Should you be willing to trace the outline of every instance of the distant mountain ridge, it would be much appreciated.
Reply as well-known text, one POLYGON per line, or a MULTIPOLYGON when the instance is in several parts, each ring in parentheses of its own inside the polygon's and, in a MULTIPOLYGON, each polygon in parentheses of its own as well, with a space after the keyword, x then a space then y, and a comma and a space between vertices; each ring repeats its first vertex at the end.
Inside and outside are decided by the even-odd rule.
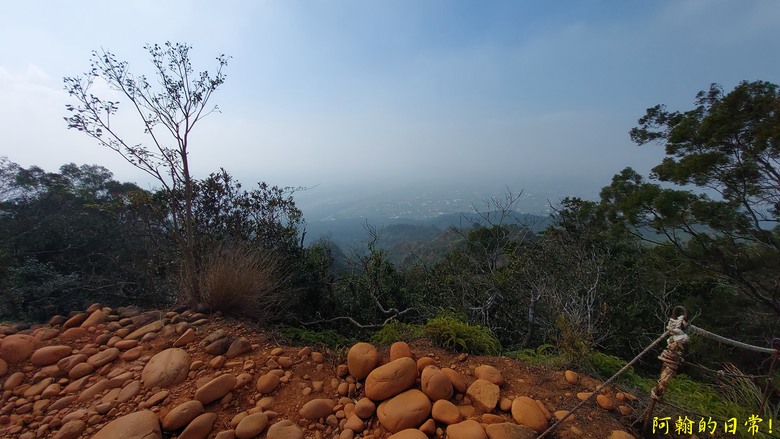
MULTIPOLYGON (((375 216, 371 217, 337 219, 307 223, 307 245, 325 237, 345 251, 350 249, 363 250, 370 238, 368 227, 374 228, 379 234, 377 247, 386 250, 391 261, 401 265, 406 265, 409 254, 415 248, 426 254, 443 252, 456 238, 449 229, 469 229, 476 224, 487 225, 475 212, 460 212, 440 215, 432 218, 420 219, 375 216)), ((516 212, 512 212, 504 220, 505 225, 516 225, 527 227, 534 233, 539 233, 553 223, 553 217, 516 212)), ((497 212, 490 213, 497 218, 497 212)))

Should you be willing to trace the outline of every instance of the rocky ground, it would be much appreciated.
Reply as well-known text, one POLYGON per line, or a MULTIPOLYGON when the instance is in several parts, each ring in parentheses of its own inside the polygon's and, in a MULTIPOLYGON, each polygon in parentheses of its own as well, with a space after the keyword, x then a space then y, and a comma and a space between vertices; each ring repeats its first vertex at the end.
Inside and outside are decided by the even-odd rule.
MULTIPOLYGON (((241 322, 182 309, 166 312, 124 308, 114 310, 93 304, 86 312, 52 318, 49 324, 24 329, 0 324, 0 438, 146 438, 304 438, 425 439, 429 437, 461 439, 533 439, 599 386, 599 381, 570 372, 564 373, 535 368, 505 357, 477 357, 443 351, 423 342, 410 346, 400 341, 387 349, 358 342, 346 355, 319 351, 316 347, 280 345, 241 322)), ((628 429, 634 396, 607 388, 559 425, 550 438, 633 438, 628 429)))

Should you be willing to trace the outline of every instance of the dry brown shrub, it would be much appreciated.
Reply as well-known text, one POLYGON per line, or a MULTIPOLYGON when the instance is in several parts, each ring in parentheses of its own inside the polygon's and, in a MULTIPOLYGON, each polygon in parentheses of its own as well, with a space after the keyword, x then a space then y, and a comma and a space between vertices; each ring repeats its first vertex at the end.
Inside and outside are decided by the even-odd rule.
POLYGON ((201 302, 213 311, 220 311, 226 315, 245 316, 263 320, 267 320, 271 317, 280 315, 286 308, 289 302, 282 287, 287 276, 276 257, 271 253, 254 249, 245 243, 234 243, 218 245, 204 258, 198 278, 201 302))

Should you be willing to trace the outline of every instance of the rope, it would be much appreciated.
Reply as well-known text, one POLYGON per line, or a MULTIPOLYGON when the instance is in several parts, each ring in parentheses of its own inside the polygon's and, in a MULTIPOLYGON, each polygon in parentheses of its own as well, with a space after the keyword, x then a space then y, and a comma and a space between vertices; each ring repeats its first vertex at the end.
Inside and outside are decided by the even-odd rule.
POLYGON ((712 373, 720 377, 730 377, 751 379, 753 380, 757 379, 770 378, 772 375, 753 375, 732 373, 726 372, 722 370, 715 370, 699 364, 695 363, 685 362, 686 365, 701 369, 712 373))
POLYGON ((650 395, 651 399, 646 412, 642 430, 643 434, 647 431, 656 402, 661 401, 665 390, 669 382, 676 373, 682 362, 682 357, 683 343, 688 341, 689 337, 683 330, 688 326, 687 319, 687 312, 684 307, 679 306, 674 309, 667 325, 667 331, 670 335, 667 341, 667 346, 658 358, 664 363, 661 372, 657 385, 652 389, 650 395), (679 312, 678 317, 674 317, 679 312))
POLYGON ((689 325, 689 329, 694 333, 714 340, 723 343, 748 350, 764 353, 773 354, 777 353, 779 349, 771 348, 766 348, 750 345, 749 344, 737 341, 718 335, 693 325, 689 325))
POLYGON ((671 332, 667 330, 634 358, 623 367, 604 383, 596 388, 596 391, 591 393, 587 398, 583 400, 578 404, 564 416, 551 425, 550 427, 537 437, 537 439, 543 439, 560 425, 564 421, 582 406, 594 397, 600 389, 609 385, 620 375, 632 366, 643 356, 652 349, 663 341, 671 332))

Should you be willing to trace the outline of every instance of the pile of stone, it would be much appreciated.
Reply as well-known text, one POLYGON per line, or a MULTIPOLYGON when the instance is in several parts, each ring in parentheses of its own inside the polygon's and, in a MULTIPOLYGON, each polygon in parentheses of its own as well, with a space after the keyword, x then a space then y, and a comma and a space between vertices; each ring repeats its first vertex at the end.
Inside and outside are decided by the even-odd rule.
MULTIPOLYGON (((385 363, 374 345, 359 342, 349 350, 345 364, 334 364, 328 371, 325 355, 306 346, 295 351, 257 343, 249 333, 242 335, 200 313, 185 309, 145 312, 135 308, 112 309, 95 304, 84 312, 52 318, 48 325, 26 328, 0 327, 0 437, 72 439, 83 437, 97 438, 158 439, 168 432, 182 439, 248 439, 258 437, 274 439, 330 438, 405 439, 436 437, 479 439, 533 439, 566 411, 551 411, 540 401, 524 395, 506 395, 504 378, 497 368, 483 363, 464 376, 454 364, 445 368, 432 355, 416 356, 404 342, 393 343, 385 363)), ((597 403, 609 411, 615 408, 613 400, 605 397, 597 403)), ((623 431, 611 432, 612 439, 632 437, 623 431)), ((567 371, 564 379, 576 384, 578 376, 567 371)), ((627 401, 631 396, 626 394, 618 401, 627 401)))

